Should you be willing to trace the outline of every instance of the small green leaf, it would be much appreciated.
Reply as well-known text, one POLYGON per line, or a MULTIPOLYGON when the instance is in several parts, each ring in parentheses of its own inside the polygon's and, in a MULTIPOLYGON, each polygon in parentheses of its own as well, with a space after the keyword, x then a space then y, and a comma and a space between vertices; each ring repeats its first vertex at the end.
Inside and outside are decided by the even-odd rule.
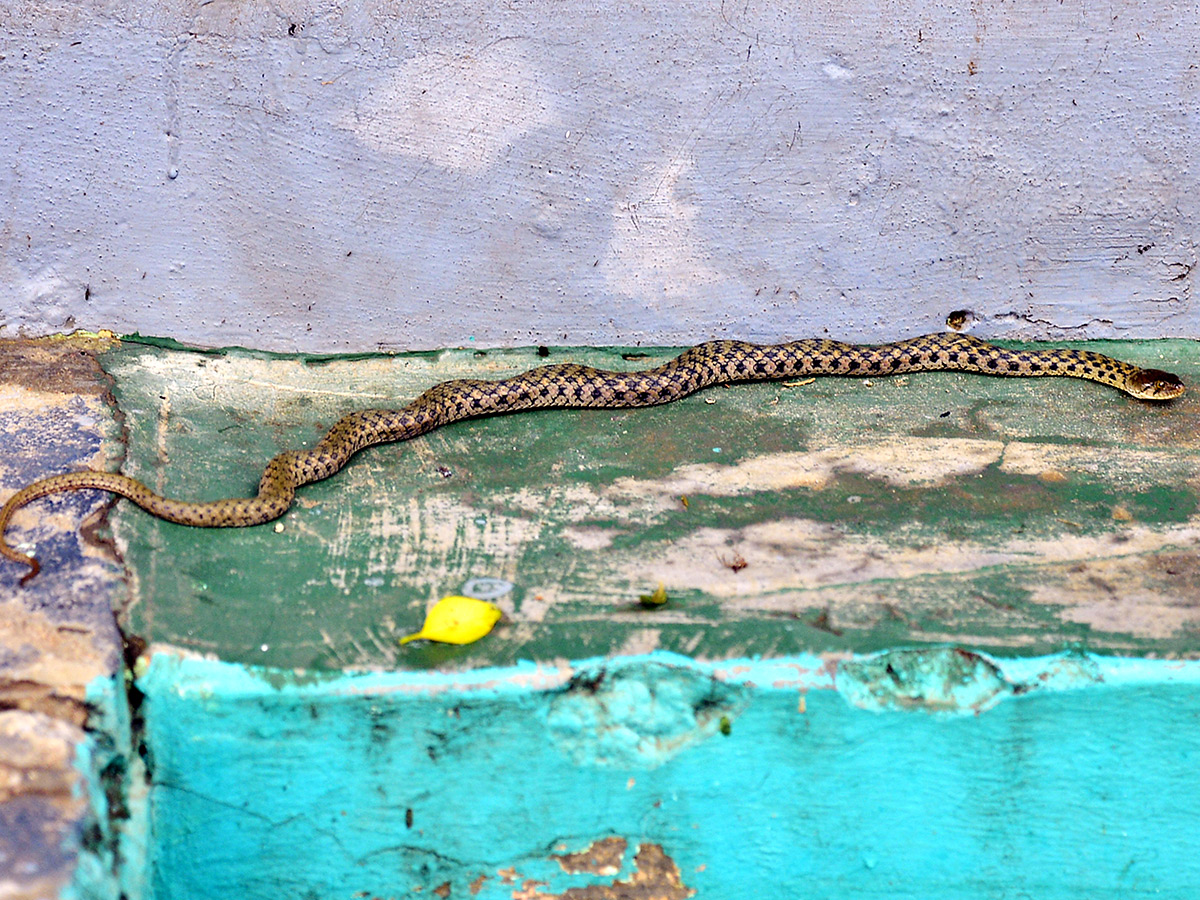
POLYGON ((639 595, 639 601, 642 606, 648 608, 654 608, 664 606, 668 601, 668 597, 664 583, 660 582, 654 593, 639 595))

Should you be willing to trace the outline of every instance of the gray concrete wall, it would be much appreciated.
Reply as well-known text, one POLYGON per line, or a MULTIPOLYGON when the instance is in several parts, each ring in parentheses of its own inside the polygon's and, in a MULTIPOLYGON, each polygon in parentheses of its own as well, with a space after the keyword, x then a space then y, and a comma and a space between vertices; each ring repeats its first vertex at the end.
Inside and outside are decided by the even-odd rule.
POLYGON ((0 336, 100 328, 278 350, 339 351, 477 344, 683 344, 718 335, 767 340, 822 334, 877 341, 940 328, 949 310, 973 309, 985 334, 1029 337, 1200 336, 1196 302, 1200 80, 1200 14, 1195 3, 1068 2, 689 2, 419 2, 100 0, 63 5, 36 0, 0 8, 0 336))

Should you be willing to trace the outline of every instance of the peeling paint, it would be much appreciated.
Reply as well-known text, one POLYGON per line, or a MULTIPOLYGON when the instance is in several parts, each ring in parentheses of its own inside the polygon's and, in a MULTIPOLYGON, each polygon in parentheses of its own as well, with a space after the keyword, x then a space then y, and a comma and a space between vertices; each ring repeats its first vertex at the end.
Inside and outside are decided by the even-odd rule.
POLYGON ((709 463, 683 466, 667 477, 650 481, 626 478, 618 480, 609 489, 615 496, 632 497, 659 494, 728 496, 802 488, 823 489, 836 480, 839 475, 856 474, 876 478, 892 486, 935 486, 965 475, 976 473, 1000 460, 1004 446, 1001 442, 969 439, 884 440, 825 448, 817 451, 778 453, 753 456, 732 466, 709 463))
MULTIPOLYGON (((685 900, 698 892, 684 885, 678 866, 664 851, 660 844, 643 843, 638 845, 633 864, 633 871, 628 879, 617 879, 610 884, 568 888, 560 893, 545 893, 538 890, 525 890, 512 893, 513 900, 685 900)), ((619 838, 623 854, 626 841, 619 838)))
POLYGON ((735 717, 746 700, 740 687, 699 675, 692 667, 676 667, 655 662, 624 662, 619 665, 604 665, 579 671, 549 708, 547 724, 557 746, 579 764, 624 768, 637 767, 654 768, 665 763, 687 747, 718 734, 721 717, 735 717))
POLYGON ((872 710, 922 710, 930 712, 978 712, 989 708, 1014 692, 1014 687, 1004 677, 996 664, 978 654, 955 648, 932 648, 925 650, 891 650, 863 660, 844 661, 838 669, 837 690, 855 707, 872 710))
POLYGON ((1196 473, 1194 455, 1183 453, 1180 446, 1157 449, 1131 447, 1079 446, 1014 441, 1005 443, 999 469, 1006 472, 1044 477, 1048 473, 1056 473, 1061 477, 1070 477, 1065 473, 1105 476, 1117 467, 1124 483, 1133 485, 1154 484, 1194 477, 1196 473))
MULTIPOLYGON (((1110 558, 1082 558, 1051 585, 1034 586, 1029 600, 1057 609, 1057 614, 1063 621, 1083 624, 1100 631, 1121 631, 1146 639, 1165 639, 1177 634, 1200 632, 1200 564, 1194 555, 1164 551, 1160 553, 1110 558)), ((1189 535, 1176 546, 1200 543, 1200 538, 1189 535)))
POLYGON ((1010 538, 1007 542, 942 541, 935 545, 913 547, 883 538, 849 535, 838 525, 801 519, 772 521, 736 530, 699 529, 665 549, 661 558, 630 562, 634 576, 648 579, 654 576, 681 587, 696 587, 702 580, 705 591, 721 596, 752 598, 749 606, 768 609, 791 602, 778 594, 789 589, 797 591, 982 570, 1006 564, 1046 566, 1056 564, 1093 562, 1107 558, 1120 559, 1136 554, 1152 554, 1175 547, 1200 545, 1200 523, 1171 528, 1126 527, 1117 532, 1095 536, 1071 536, 1042 540, 1010 538), (735 572, 713 562, 732 545, 748 560, 748 568, 735 572))
POLYGON ((599 875, 612 876, 619 872, 628 843, 626 839, 614 836, 596 840, 583 850, 575 852, 563 852, 552 855, 565 873, 590 873, 599 875))

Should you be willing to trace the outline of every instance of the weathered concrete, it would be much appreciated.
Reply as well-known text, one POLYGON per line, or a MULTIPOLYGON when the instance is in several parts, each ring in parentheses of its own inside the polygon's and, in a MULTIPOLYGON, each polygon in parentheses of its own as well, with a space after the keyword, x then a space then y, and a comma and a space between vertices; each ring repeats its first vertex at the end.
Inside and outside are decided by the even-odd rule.
POLYGON ((718 335, 770 340, 828 333, 881 341, 933 330, 951 309, 973 309, 991 332, 1016 337, 1200 337, 1194 291, 1200 192, 1196 191, 1200 24, 1194 3, 1073 2, 1030 9, 1005 3, 688 3, 600 4, 297 0, 235 2, 94 0, 85 4, 17 3, 0 8, 0 167, 5 175, 0 233, 0 335, 102 328, 172 337, 197 344, 309 352, 532 344, 687 344, 718 335))
POLYGON ((51 714, 4 709, 0 714, 0 896, 6 900, 36 900, 57 897, 73 876, 83 823, 88 820, 87 798, 81 786, 81 776, 73 766, 77 746, 85 741, 83 729, 51 714))
MULTIPOLYGON (((84 729, 96 710, 88 690, 98 680, 120 680, 122 645, 112 608, 126 598, 124 582, 109 546, 97 537, 98 518, 109 506, 109 498, 91 492, 61 498, 19 515, 9 536, 17 545, 34 544, 55 555, 57 566, 25 588, 17 587, 17 573, 9 568, 0 578, 0 896, 7 900, 42 900, 54 897, 75 877, 78 852, 89 834, 93 852, 103 856, 108 826, 98 826, 88 795, 103 792, 89 737, 84 729)), ((107 341, 81 338, 62 341, 0 342, 0 485, 5 495, 26 483, 53 472, 88 466, 103 468, 117 464, 122 454, 119 425, 107 398, 109 383, 93 355, 107 341)))

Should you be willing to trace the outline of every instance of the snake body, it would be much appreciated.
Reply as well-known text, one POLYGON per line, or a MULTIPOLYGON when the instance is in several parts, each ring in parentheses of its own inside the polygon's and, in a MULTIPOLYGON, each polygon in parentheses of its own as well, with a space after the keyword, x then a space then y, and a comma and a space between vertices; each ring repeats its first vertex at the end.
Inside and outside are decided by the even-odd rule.
POLYGON ((1173 374, 1135 366, 1094 352, 1069 349, 1010 350, 964 335, 947 332, 878 346, 858 346, 818 338, 777 345, 759 345, 737 341, 712 341, 692 347, 665 364, 644 371, 614 372, 573 364, 546 365, 503 380, 459 379, 438 384, 401 409, 366 409, 343 416, 312 449, 282 452, 267 463, 256 496, 193 503, 161 496, 136 479, 117 473, 86 471, 54 475, 17 491, 0 510, 0 554, 29 567, 22 584, 39 573, 39 561, 10 547, 3 538, 12 515, 28 503, 54 493, 92 488, 123 496, 155 516, 176 523, 201 527, 235 527, 256 525, 276 519, 289 509, 298 487, 330 477, 365 447, 412 439, 444 425, 465 419, 543 408, 633 408, 669 403, 712 385, 810 376, 881 376, 925 371, 948 370, 1007 376, 1069 376, 1107 384, 1143 400, 1167 401, 1183 394, 1184 384, 1173 374))

